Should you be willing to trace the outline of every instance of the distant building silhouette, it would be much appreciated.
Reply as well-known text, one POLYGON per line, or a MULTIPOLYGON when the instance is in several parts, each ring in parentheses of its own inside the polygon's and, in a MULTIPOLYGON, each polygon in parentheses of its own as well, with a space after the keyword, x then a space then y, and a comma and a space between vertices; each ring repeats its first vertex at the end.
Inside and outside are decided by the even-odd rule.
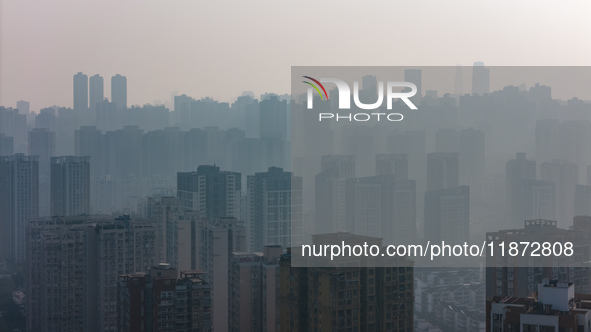
POLYGON ((83 72, 78 72, 73 78, 73 109, 78 112, 82 112, 88 110, 88 76, 82 73, 83 72))
POLYGON ((377 176, 350 179, 346 181, 345 193, 346 229, 357 235, 361 235, 381 238, 386 242, 390 243, 409 244, 416 240, 416 182, 412 180, 403 180, 397 181, 395 175, 381 175, 377 176))
POLYGON ((555 160, 551 162, 546 162, 541 164, 541 180, 554 183, 554 201, 555 217, 560 226, 564 227, 569 224, 575 215, 575 199, 576 189, 578 182, 578 165, 564 161, 555 160))
POLYGON ((35 128, 29 132, 29 155, 33 156, 35 155, 39 157, 39 216, 50 216, 50 158, 55 156, 56 144, 56 138, 55 133, 45 128, 35 128))
POLYGON ((103 101, 104 97, 104 81, 102 76, 95 74, 89 78, 89 109, 93 112, 96 108, 96 104, 103 101))
POLYGON ((111 101, 116 104, 117 110, 122 110, 127 108, 127 77, 117 74, 111 78, 111 101))
POLYGON ((470 190, 469 186, 458 186, 425 192, 424 214, 425 218, 425 238, 431 241, 461 244, 469 240, 470 216, 470 190))
POLYGON ((415 95, 411 99, 416 105, 420 105, 423 94, 422 89, 422 70, 420 69, 405 69, 404 72, 404 80, 411 83, 415 84, 417 88, 417 91, 415 95))
POLYGON ((28 115, 30 112, 30 104, 28 101, 20 100, 18 100, 16 105, 17 109, 18 109, 20 114, 23 114, 28 115))
POLYGON ((459 160, 458 153, 448 152, 435 152, 427 154, 427 190, 429 191, 443 189, 458 186, 459 184, 459 160))
POLYGON ((13 137, 6 136, 5 134, 1 133, 0 134, 0 156, 6 156, 13 155, 14 153, 14 141, 13 137))
POLYGON ((85 215, 90 213, 90 157, 61 156, 63 157, 51 157, 51 216, 68 216, 85 215))
POLYGON ((403 181, 409 179, 408 174, 408 155, 403 153, 398 154, 380 154, 376 155, 376 168, 375 175, 379 176, 382 175, 394 175, 395 181, 403 181))
POLYGON ((226 217, 231 217, 240 218, 241 178, 240 173, 225 171, 220 171, 220 167, 208 165, 200 165, 195 172, 181 172, 177 173, 177 196, 181 201, 182 206, 186 208, 201 212, 203 216, 210 219, 226 217))
POLYGON ((472 94, 476 94, 481 95, 486 94, 490 92, 490 73, 489 68, 485 67, 483 62, 474 62, 472 74, 472 94))
POLYGON ((355 178, 355 155, 329 155, 321 157, 321 172, 315 176, 315 207, 316 233, 329 233, 340 230, 345 230, 346 215, 345 206, 345 188, 347 179, 355 178))

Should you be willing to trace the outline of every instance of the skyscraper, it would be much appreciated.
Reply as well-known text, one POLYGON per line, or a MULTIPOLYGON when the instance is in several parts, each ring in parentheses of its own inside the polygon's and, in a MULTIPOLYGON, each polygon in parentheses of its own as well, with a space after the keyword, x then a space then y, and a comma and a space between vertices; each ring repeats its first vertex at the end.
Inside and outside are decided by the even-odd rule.
POLYGON ((118 74, 111 78, 111 102, 115 103, 117 110, 127 109, 127 78, 118 74))
POLYGON ((63 157, 51 157, 51 216, 73 216, 86 214, 90 214, 90 157, 61 156, 63 157))
POLYGON ((587 185, 576 185, 575 202, 575 216, 591 216, 591 186, 587 185))
POLYGON ((0 202, 0 259, 11 259, 19 263, 25 262, 25 250, 26 246, 25 235, 26 223, 28 219, 38 217, 39 211, 39 164, 37 156, 26 156, 22 154, 15 154, 17 155, 0 157, 0 202))
MULTIPOLYGON (((360 267, 355 265, 339 267, 292 267, 291 249, 282 256, 280 262, 280 297, 281 325, 279 330, 284 332, 330 331, 412 331, 414 312, 414 270, 412 266, 396 267, 360 267)), ((334 239, 336 244, 341 242, 337 234, 328 234, 327 236, 334 239)), ((362 237, 361 243, 369 238, 362 237)), ((356 239, 350 238, 348 240, 356 242, 356 239)))
POLYGON ((45 128, 35 128, 31 131, 29 131, 29 155, 35 155, 39 157, 39 216, 49 216, 50 212, 50 158, 55 155, 55 145, 56 147, 55 133, 45 128))
POLYGON ((247 178, 247 223, 249 243, 249 251, 261 251, 264 246, 271 245, 291 246, 292 235, 301 235, 302 213, 301 209, 302 181, 301 177, 294 177, 291 172, 284 172, 282 168, 270 167, 267 172, 261 172, 247 178))
POLYGON ((98 176, 107 174, 107 167, 105 146, 105 140, 101 131, 94 126, 81 126, 80 129, 76 130, 74 134, 75 152, 75 156, 90 156, 91 170, 91 176, 98 176))
POLYGON ((427 190, 429 191, 443 189, 458 186, 459 184, 459 162, 458 153, 444 152, 435 152, 427 154, 427 190))
POLYGON ((551 162, 546 162, 541 164, 541 180, 554 183, 554 191, 555 217, 559 225, 563 227, 570 225, 571 221, 575 215, 575 199, 576 189, 578 182, 578 168, 577 164, 564 161, 565 160, 554 160, 551 162))
POLYGON ((409 82, 415 84, 417 88, 417 92, 416 92, 415 96, 412 97, 412 101, 417 105, 421 105, 422 93, 422 70, 420 69, 405 69, 404 72, 404 78, 406 82, 409 82))
POLYGON ((250 253, 242 252, 233 252, 230 269, 229 308, 229 331, 251 332, 260 331, 280 331, 279 302, 279 259, 283 253, 283 248, 279 246, 265 246, 263 252, 250 253))
POLYGON ((0 133, 0 156, 6 156, 13 155, 14 153, 14 141, 13 137, 8 136, 4 135, 6 134, 0 133))
POLYGON ((27 235, 28 253, 27 271, 28 275, 27 289, 28 301, 27 324, 30 330, 39 331, 45 330, 58 331, 116 331, 118 319, 117 304, 117 279, 119 275, 143 271, 154 265, 157 229, 151 223, 139 220, 132 220, 127 216, 112 219, 99 216, 77 216, 34 219, 28 223, 27 235))
POLYGON ((148 272, 135 273, 118 276, 118 311, 119 315, 118 331, 152 331, 156 332, 181 331, 194 331, 211 332, 212 325, 211 298, 211 285, 203 279, 203 271, 180 271, 180 279, 176 269, 165 263, 161 263, 156 266, 150 268, 148 272))
POLYGON ((380 154, 376 155, 376 175, 394 175, 396 181, 401 181, 408 180, 408 154, 380 154))
POLYGON ((525 153, 517 153, 516 158, 506 162, 506 200, 508 216, 510 221, 509 224, 512 226, 519 226, 526 219, 520 212, 523 206, 520 206, 524 192, 524 188, 522 184, 523 180, 536 180, 536 162, 532 160, 528 160, 525 153))
POLYGON ((220 171, 220 167, 208 165, 200 165, 195 172, 181 172, 177 173, 177 196, 181 201, 181 205, 190 209, 201 212, 203 216, 211 219, 225 217, 231 217, 240 218, 241 174, 239 173, 227 171, 220 171))
POLYGON ((199 250, 198 256, 200 261, 200 269, 208 273, 203 277, 212 285, 213 297, 213 302, 212 309, 214 313, 213 322, 213 331, 227 331, 229 324, 228 310, 229 304, 229 279, 230 263, 232 252, 244 252, 246 249, 246 232, 243 223, 233 218, 220 218, 202 223, 200 233, 201 239, 198 250, 199 250))
POLYGON ((78 72, 73 78, 73 109, 78 112, 82 111, 86 111, 88 108, 88 76, 82 73, 83 72, 78 72))
POLYGON ((39 157, 39 174, 45 176, 49 177, 50 165, 50 158, 55 155, 55 133, 45 128, 35 128, 28 132, 29 142, 29 155, 33 156, 35 155, 39 157))
POLYGON ((426 192, 425 197, 425 238, 431 241, 461 244, 469 239, 470 194, 470 190, 469 186, 458 186, 426 192))
POLYGON ((489 93, 490 87, 490 77, 489 68, 485 67, 483 62, 474 62, 472 74, 472 93, 475 94, 481 95, 489 93))
POLYGON ((288 111, 287 102, 284 100, 279 100, 276 95, 272 95, 269 99, 263 100, 259 103, 260 138, 273 138, 283 140, 287 140, 288 120, 288 111))
POLYGON ((96 104, 103 101, 104 97, 104 81, 102 76, 95 74, 89 78, 89 109, 93 111, 96 109, 96 104))
POLYGON ((19 113, 22 114, 28 115, 30 111, 30 104, 28 101, 20 100, 18 100, 16 105, 18 110, 19 110, 19 113))
POLYGON ((412 243, 416 238, 416 184, 414 180, 396 181, 396 175, 382 175, 378 176, 349 179, 346 184, 346 207, 347 229, 357 235, 380 237, 386 242, 403 244, 412 243))
POLYGON ((345 192, 346 180, 355 177, 355 155, 328 155, 321 158, 321 172, 315 176, 315 203, 316 233, 328 233, 345 229, 345 192))

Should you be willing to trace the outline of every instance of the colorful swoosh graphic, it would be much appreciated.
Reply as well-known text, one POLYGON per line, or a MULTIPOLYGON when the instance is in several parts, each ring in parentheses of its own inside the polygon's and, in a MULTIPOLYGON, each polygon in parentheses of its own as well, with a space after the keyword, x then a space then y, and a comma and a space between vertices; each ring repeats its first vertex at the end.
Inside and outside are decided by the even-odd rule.
POLYGON ((326 91, 323 85, 317 80, 311 77, 307 76, 303 76, 303 77, 311 80, 318 85, 318 86, 310 82, 305 81, 301 81, 315 88, 322 100, 323 98, 324 100, 323 96, 318 87, 319 86, 322 90, 326 99, 327 100, 328 100, 328 96, 326 91))

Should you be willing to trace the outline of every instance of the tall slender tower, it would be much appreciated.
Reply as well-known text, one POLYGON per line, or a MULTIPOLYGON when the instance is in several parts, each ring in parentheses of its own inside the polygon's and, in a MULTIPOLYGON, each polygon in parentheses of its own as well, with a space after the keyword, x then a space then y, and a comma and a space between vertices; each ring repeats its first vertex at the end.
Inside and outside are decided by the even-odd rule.
POLYGON ((118 110, 127 108, 127 77, 117 74, 111 78, 111 101, 115 103, 118 110))
POLYGON ((88 76, 82 73, 83 72, 78 72, 73 78, 73 107, 75 111, 83 111, 87 110, 88 106, 88 76))
POLYGON ((89 106, 90 110, 96 110, 96 104, 103 101, 104 97, 104 81, 102 76, 96 74, 91 76, 89 80, 89 106))

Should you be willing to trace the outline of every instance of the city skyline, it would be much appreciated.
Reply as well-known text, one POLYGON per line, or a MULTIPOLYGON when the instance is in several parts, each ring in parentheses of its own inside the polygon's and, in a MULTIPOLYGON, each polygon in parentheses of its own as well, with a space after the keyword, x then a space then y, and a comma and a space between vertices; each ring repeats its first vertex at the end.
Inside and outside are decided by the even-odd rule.
MULTIPOLYGON (((591 65, 591 46, 584 42, 591 38, 591 31, 585 23, 591 8, 587 1, 576 1, 560 7, 549 1, 524 1, 517 4, 507 0, 476 4, 471 1, 412 3, 379 2, 371 6, 342 1, 300 2, 296 5, 281 5, 273 3, 257 6, 247 3, 233 2, 233 11, 228 11, 220 4, 213 2, 200 3, 187 1, 139 5, 114 1, 82 4, 71 0, 39 4, 34 12, 24 3, 3 1, 0 25, 0 73, 0 105, 14 105, 19 100, 29 100, 35 110, 53 105, 72 106, 68 88, 72 73, 81 72, 109 77, 118 73, 129 77, 129 105, 152 103, 156 100, 167 101, 173 91, 227 101, 240 94, 245 88, 259 94, 271 91, 281 94, 289 92, 289 68, 293 65, 468 65, 482 60, 487 66, 515 65, 591 65), (413 36, 400 42, 385 42, 394 30, 413 36), (392 21, 392 13, 418 13, 426 7, 433 9, 421 15, 396 15, 397 19, 392 21), (310 38, 319 31, 340 31, 321 38, 310 38), (373 16, 358 26, 355 18, 373 16), (434 49, 448 49, 435 57, 431 54, 434 49), (301 25, 306 20, 315 24, 313 29, 301 25), (58 8, 68 8, 77 15, 66 14, 58 8), (203 45, 209 45, 209 52, 199 52, 203 45), (384 31, 376 34, 364 34, 360 31, 384 31), (502 27, 496 24, 499 17, 504 18, 502 27), (39 55, 40 50, 57 50, 39 55), (437 31, 425 28, 437 25, 437 31), (547 17, 552 17, 553 24, 548 24, 547 17), (560 48, 547 46, 560 43, 560 48), (465 29, 474 26, 482 29, 465 29)), ((105 91, 109 91, 110 83, 106 82, 105 91)))

